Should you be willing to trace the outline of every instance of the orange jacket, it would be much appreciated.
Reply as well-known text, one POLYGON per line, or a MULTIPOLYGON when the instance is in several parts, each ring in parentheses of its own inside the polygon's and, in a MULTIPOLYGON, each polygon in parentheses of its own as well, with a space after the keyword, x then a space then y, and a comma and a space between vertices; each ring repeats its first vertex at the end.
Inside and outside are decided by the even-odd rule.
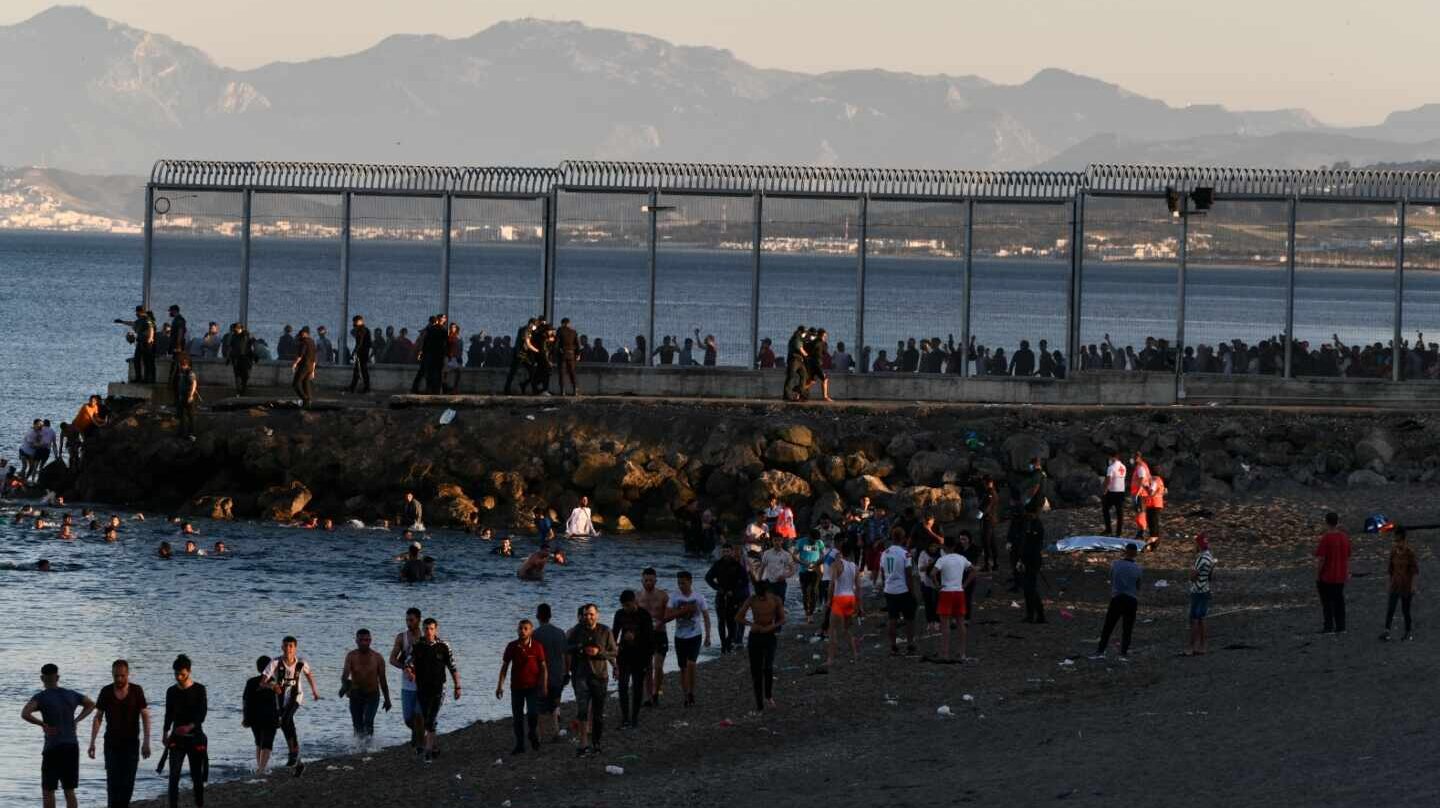
POLYGON ((1164 496, 1166 492, 1166 488, 1163 479, 1158 476, 1152 476, 1147 497, 1144 504, 1146 508, 1160 509, 1164 509, 1164 496))

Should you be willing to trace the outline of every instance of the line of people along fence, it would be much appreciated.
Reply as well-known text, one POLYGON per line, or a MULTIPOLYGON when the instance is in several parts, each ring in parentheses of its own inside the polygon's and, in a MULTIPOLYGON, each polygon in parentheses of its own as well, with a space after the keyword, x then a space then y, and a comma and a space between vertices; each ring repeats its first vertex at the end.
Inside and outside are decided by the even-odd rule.
POLYGON ((1440 319, 1440 196, 1431 174, 1296 174, 1270 183, 1181 168, 1134 180, 1126 175, 986 175, 989 185, 963 186, 965 176, 917 189, 845 175, 796 180, 764 174, 721 181, 663 167, 632 166, 614 173, 549 174, 526 187, 462 185, 442 177, 335 185, 320 179, 157 174, 148 190, 145 301, 157 307, 177 303, 201 322, 246 322, 257 338, 281 342, 284 327, 331 325, 336 360, 346 356, 349 315, 362 312, 382 333, 376 345, 400 345, 437 310, 466 327, 467 366, 504 365, 508 335, 529 316, 570 317, 585 330, 583 361, 684 364, 709 343, 719 366, 758 367, 798 323, 821 325, 831 332, 833 370, 1057 377, 1098 370, 1408 379, 1440 378, 1440 346, 1423 338, 1424 326, 1440 319), (1209 211, 1167 210, 1166 187, 1194 188, 1202 181, 1218 185, 1209 211))

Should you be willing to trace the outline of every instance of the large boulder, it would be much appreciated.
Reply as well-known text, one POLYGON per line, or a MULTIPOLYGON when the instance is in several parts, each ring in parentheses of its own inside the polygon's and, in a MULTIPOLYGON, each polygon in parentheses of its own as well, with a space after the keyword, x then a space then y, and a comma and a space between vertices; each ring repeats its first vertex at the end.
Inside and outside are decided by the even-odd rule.
POLYGON ((258 504, 263 518, 278 522, 287 522, 293 520, 295 516, 304 510, 312 498, 312 494, 302 482, 296 480, 287 485, 270 487, 260 494, 258 504))
POLYGON ((1395 449, 1387 437, 1379 433, 1375 433, 1356 443, 1354 449, 1356 465, 1367 466, 1377 459, 1385 464, 1391 463, 1395 456, 1395 449))
POLYGON ((617 459, 614 455, 596 449, 580 452, 575 469, 571 475, 571 480, 576 487, 587 490, 593 489, 617 464, 617 459))
POLYGON ((816 445, 812 431, 807 426, 796 424, 780 426, 769 434, 772 439, 786 442, 807 449, 813 449, 816 445))
POLYGON ((959 521, 965 518, 961 489, 956 486, 948 485, 943 487, 921 486, 910 486, 899 490, 894 497, 894 507, 898 512, 908 507, 914 507, 918 513, 934 515, 938 523, 950 523, 959 521))
POLYGON ((882 478, 890 477, 894 472, 896 467, 895 461, 887 457, 869 462, 861 469, 860 474, 882 478))
POLYGON ((192 498, 181 511, 183 515, 223 521, 233 521, 236 517, 234 511, 234 499, 228 496, 208 494, 192 498))
POLYGON ((912 456, 907 466, 907 472, 911 483, 928 485, 944 482, 957 482, 969 471, 970 463, 968 456, 957 452, 921 450, 912 456))
POLYGON ((808 500, 812 494, 810 485, 803 479, 791 473, 780 470, 767 470, 752 482, 748 494, 748 504, 755 509, 765 508, 772 496, 792 505, 808 500))
POLYGON ((853 503, 858 503, 862 497, 868 496, 875 502, 885 500, 892 496, 894 492, 881 478, 871 475, 863 475, 844 483, 844 489, 847 500, 853 503))
POLYGON ((438 488, 435 496, 426 504, 424 513, 427 524, 438 527, 464 527, 474 524, 479 515, 479 509, 474 501, 468 497, 459 485, 451 484, 441 484, 438 488))
POLYGON ((846 509, 845 503, 838 493, 832 490, 817 495, 810 512, 811 524, 817 523, 822 516, 829 516, 835 525, 842 524, 846 509))
POLYGON ((783 466, 795 466, 806 462, 811 457, 811 448, 783 440, 772 440, 766 448, 765 456, 771 463, 783 466))
POLYGON ((504 502, 515 503, 523 499, 526 487, 525 478, 519 473, 512 471, 502 472, 497 471, 489 473, 486 477, 486 490, 504 502))
POLYGON ((1050 456, 1050 446, 1041 436, 1030 433, 1018 433, 1007 438, 1002 445, 1010 470, 1019 472, 1026 469, 1033 458, 1038 457, 1046 461, 1050 456))
POLYGON ((821 475, 832 485, 838 485, 844 482, 847 476, 846 462, 839 455, 825 455, 816 459, 815 464, 821 475))
POLYGON ((1385 485, 1389 482, 1384 476, 1368 469, 1360 469, 1349 474, 1347 478, 1347 485, 1353 487, 1363 487, 1385 485))

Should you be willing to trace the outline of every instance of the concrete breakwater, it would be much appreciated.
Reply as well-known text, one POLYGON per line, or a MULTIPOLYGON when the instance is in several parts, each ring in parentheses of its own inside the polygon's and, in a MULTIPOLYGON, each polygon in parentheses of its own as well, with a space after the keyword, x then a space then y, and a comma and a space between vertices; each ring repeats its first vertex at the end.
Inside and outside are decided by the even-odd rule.
POLYGON ((942 406, 787 406, 776 403, 686 403, 610 399, 394 398, 389 405, 314 411, 265 406, 202 413, 196 441, 177 439, 172 411, 152 404, 137 404, 92 436, 82 468, 60 484, 75 498, 216 517, 288 521, 312 515, 369 522, 398 516, 403 491, 414 491, 426 506, 426 522, 433 526, 528 526, 535 507, 550 508, 562 517, 585 494, 609 530, 675 531, 693 503, 716 510, 732 534, 773 494, 792 505, 802 526, 827 513, 837 515, 864 496, 898 507, 932 511, 951 530, 973 518, 976 501, 969 487, 978 474, 992 474, 1002 486, 1033 456, 1045 457, 1052 502, 1082 505, 1098 495, 1107 447, 1143 451, 1153 469, 1166 478, 1172 497, 1260 492, 1273 485, 1358 486, 1433 479, 1440 471, 1440 423, 1427 416, 1194 408, 1091 410, 942 406), (458 410, 451 424, 438 423, 445 407, 458 410))

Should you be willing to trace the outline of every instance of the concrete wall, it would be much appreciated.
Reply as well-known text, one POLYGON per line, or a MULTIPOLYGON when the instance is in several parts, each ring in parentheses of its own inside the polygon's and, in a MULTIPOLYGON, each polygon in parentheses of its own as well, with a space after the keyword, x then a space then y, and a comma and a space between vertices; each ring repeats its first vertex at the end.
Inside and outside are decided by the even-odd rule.
MULTIPOLYGON (((1372 380, 1302 379, 1244 376, 1186 376, 1178 387, 1174 374, 1104 371, 1079 374, 1065 381, 998 377, 963 378, 940 374, 836 374, 831 381, 831 397, 841 401, 971 403, 1097 406, 1166 406, 1178 403, 1190 404, 1347 406, 1366 405, 1400 408, 1440 408, 1440 384, 1419 382, 1397 384, 1372 380)), ((780 399, 783 371, 716 368, 641 367, 628 365, 581 365, 577 373, 581 394, 667 398, 780 399)), ((408 394, 415 374, 414 366, 381 365, 371 368, 372 392, 383 394, 408 394)), ((258 395, 273 395, 290 388, 291 372, 288 363, 270 362, 255 366, 250 383, 258 395)), ((459 393, 475 395, 497 395, 503 392, 506 371, 492 369, 464 369, 459 393)), ((349 386, 350 367, 320 366, 317 377, 316 397, 328 398, 349 386)), ((204 387, 230 388, 234 381, 229 367, 215 361, 196 363, 204 387)), ((140 395, 145 387, 115 385, 115 394, 140 395)), ((169 362, 157 362, 159 378, 168 377, 169 362)), ((157 391, 168 399, 168 390, 157 391)))

